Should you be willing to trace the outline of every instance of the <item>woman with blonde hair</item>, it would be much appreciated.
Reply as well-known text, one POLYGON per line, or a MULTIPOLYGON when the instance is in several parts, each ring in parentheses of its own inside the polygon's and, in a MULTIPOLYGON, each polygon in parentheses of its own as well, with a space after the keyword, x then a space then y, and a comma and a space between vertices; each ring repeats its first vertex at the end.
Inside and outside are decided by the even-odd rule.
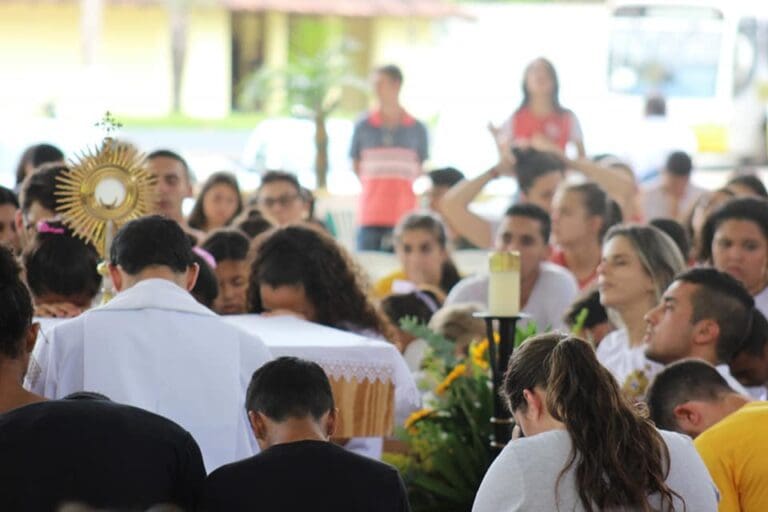
POLYGON ((608 311, 612 321, 618 328, 603 339, 597 350, 597 358, 614 376, 628 396, 641 399, 651 378, 661 367, 645 358, 643 341, 646 329, 645 314, 657 305, 663 292, 672 281, 674 276, 685 269, 685 261, 674 241, 660 230, 652 226, 630 225, 619 225, 609 230, 605 237, 603 245, 602 260, 598 268, 598 284, 601 302, 608 311))
POLYGON ((486 473, 475 499, 472 512, 525 511, 601 511, 606 510, 715 512, 717 508, 717 491, 706 468, 689 438, 680 434, 658 430, 628 402, 607 370, 598 363, 593 350, 587 342, 569 335, 554 333, 530 338, 512 355, 504 380, 503 393, 516 422, 526 437, 508 443, 486 473))

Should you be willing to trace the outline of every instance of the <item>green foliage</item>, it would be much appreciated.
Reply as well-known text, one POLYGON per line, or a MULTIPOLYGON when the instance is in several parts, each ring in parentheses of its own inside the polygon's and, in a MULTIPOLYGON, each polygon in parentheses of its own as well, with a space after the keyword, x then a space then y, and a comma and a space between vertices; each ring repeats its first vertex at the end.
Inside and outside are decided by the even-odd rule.
MULTIPOLYGON (((428 342, 431 350, 423 365, 422 390, 427 391, 426 408, 411 416, 403 429, 399 429, 398 437, 409 444, 409 454, 391 459, 401 471, 408 487, 410 501, 414 512, 469 512, 480 484, 492 460, 490 445, 491 427, 489 419, 493 414, 493 396, 488 357, 488 341, 473 342, 469 348, 469 357, 456 357, 454 343, 433 331, 413 318, 404 318, 400 324, 401 329, 428 342)), ((516 330, 515 343, 516 348, 537 331, 536 326, 531 322, 526 328, 516 330)))
POLYGON ((239 88, 238 101, 240 107, 248 109, 257 107, 277 92, 284 94, 285 105, 293 115, 308 117, 326 117, 338 107, 343 87, 364 87, 364 82, 351 73, 350 54, 356 50, 356 45, 350 41, 344 41, 308 54, 297 50, 286 67, 278 69, 263 68, 245 78, 239 88))

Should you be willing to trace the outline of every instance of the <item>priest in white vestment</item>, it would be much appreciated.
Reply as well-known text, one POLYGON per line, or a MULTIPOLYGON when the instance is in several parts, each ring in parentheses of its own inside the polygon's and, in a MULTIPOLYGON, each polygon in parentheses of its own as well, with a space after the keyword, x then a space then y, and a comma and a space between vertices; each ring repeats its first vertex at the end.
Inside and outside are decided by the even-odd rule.
POLYGON ((76 318, 53 326, 36 346, 27 379, 27 388, 54 400, 77 391, 100 392, 115 401, 140 407, 171 419, 190 432, 199 444, 209 472, 224 464, 252 456, 257 450, 244 408, 245 392, 253 372, 272 357, 260 339, 226 322, 196 301, 188 291, 194 286, 198 270, 193 261, 190 243, 176 222, 153 215, 130 222, 118 232, 112 244, 110 274, 118 294, 105 306, 93 309, 76 318))

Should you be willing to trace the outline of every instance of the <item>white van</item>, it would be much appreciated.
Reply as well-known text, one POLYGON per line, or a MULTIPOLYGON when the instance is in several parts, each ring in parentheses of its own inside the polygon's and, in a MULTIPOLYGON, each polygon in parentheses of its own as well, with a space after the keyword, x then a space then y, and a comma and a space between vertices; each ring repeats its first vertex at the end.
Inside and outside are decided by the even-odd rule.
POLYGON ((666 98, 669 119, 690 127, 695 133, 700 159, 712 163, 732 163, 745 160, 766 163, 766 101, 768 97, 768 0, 690 1, 686 0, 611 1, 607 87, 616 113, 641 112, 644 98, 650 94, 661 94, 666 98))

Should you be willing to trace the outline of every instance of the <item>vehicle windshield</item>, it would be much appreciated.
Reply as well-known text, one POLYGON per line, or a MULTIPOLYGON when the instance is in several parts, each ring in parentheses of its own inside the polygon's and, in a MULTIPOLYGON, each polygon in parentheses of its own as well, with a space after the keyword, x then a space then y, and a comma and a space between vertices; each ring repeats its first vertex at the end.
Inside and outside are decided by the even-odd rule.
POLYGON ((626 94, 645 95, 652 92, 662 94, 666 97, 683 97, 700 98, 714 96, 716 92, 717 76, 721 51, 723 24, 721 12, 713 9, 692 7, 645 7, 622 7, 615 11, 612 23, 608 78, 610 91, 626 94))

